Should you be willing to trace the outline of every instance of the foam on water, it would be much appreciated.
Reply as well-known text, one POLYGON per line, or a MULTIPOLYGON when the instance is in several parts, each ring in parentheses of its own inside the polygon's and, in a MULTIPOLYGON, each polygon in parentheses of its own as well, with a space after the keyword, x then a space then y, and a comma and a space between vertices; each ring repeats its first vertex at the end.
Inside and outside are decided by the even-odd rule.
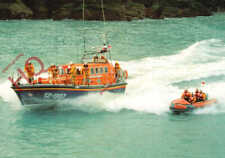
MULTIPOLYGON (((114 99, 110 105, 115 105, 115 107, 120 108, 132 109, 138 111, 142 111, 154 113, 159 114, 168 111, 168 107, 171 101, 176 98, 180 97, 183 89, 179 89, 171 84, 177 82, 198 79, 205 77, 209 77, 213 75, 219 75, 224 74, 224 68, 225 64, 224 60, 224 56, 219 56, 217 51, 217 56, 213 56, 214 47, 209 47, 214 44, 221 43, 221 41, 212 39, 212 40, 201 41, 194 44, 186 49, 175 55, 169 56, 165 56, 150 58, 146 58, 139 61, 132 61, 125 63, 124 62, 122 67, 128 67, 129 77, 127 91, 127 96, 125 97, 114 99), (205 48, 209 49, 208 52, 212 52, 211 54, 205 53, 205 48), (200 60, 201 62, 197 63, 190 59, 200 60), (202 58, 204 58, 204 62, 202 62, 202 58)), ((218 83, 212 83, 215 85, 207 84, 204 89, 209 93, 209 96, 216 98, 223 103, 224 103, 222 99, 223 98, 215 97, 223 94, 223 89, 220 89, 221 85, 217 87, 218 83)), ((221 54, 225 54, 225 47, 216 49, 219 50, 221 54)), ((190 87, 189 88, 194 91, 195 87, 190 87)))
MULTIPOLYGON (((126 109, 157 114, 161 114, 169 111, 169 105, 172 100, 178 98, 181 94, 184 88, 179 88, 173 85, 173 83, 185 81, 190 81, 217 75, 225 75, 224 66, 225 68, 225 45, 223 41, 213 39, 197 42, 185 49, 179 52, 175 55, 168 56, 152 57, 125 62, 120 62, 122 68, 127 68, 129 75, 128 84, 125 95, 118 95, 105 92, 103 95, 96 94, 82 97, 64 103, 73 106, 66 107, 60 106, 59 109, 64 110, 73 108, 85 111, 93 112, 94 111, 119 111, 122 109, 126 109)), ((196 114, 207 113, 225 112, 225 103, 223 94, 225 94, 225 81, 206 83, 204 90, 206 90, 210 97, 217 98, 218 100, 218 106, 210 107, 197 111, 196 114)), ((7 89, 6 92, 1 92, 0 95, 5 101, 9 101, 16 100, 14 93, 10 88, 9 82, 4 82, 0 87, 7 89)), ((194 90, 195 86, 188 87, 194 90)))
POLYGON ((0 88, 1 89, 0 94, 0 98, 5 102, 9 103, 9 105, 16 109, 20 109, 21 108, 19 99, 18 98, 14 92, 10 87, 11 87, 11 82, 8 80, 4 80, 6 81, 1 81, 0 88))

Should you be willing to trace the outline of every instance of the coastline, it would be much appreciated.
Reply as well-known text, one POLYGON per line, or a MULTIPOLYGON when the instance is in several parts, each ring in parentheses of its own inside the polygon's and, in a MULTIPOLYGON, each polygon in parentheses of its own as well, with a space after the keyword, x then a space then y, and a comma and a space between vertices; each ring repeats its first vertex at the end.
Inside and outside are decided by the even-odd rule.
MULTIPOLYGON (((212 6, 210 6, 212 2, 206 2, 208 1, 201 2, 197 0, 190 1, 182 0, 169 1, 163 0, 149 0, 151 1, 143 0, 117 0, 112 2, 110 1, 104 1, 104 9, 106 21, 129 21, 133 20, 150 18, 151 19, 178 18, 187 17, 206 16, 210 16, 214 13, 225 12, 225 4, 221 5, 219 1, 212 6)), ((82 20, 82 1, 75 1, 69 0, 65 1, 61 0, 60 2, 55 0, 46 1, 32 0, 34 1, 24 0, 0 0, 0 20, 21 19, 49 19, 58 20, 69 19, 82 20)), ((101 9, 101 5, 100 1, 88 0, 85 9, 85 20, 103 20, 101 9)))

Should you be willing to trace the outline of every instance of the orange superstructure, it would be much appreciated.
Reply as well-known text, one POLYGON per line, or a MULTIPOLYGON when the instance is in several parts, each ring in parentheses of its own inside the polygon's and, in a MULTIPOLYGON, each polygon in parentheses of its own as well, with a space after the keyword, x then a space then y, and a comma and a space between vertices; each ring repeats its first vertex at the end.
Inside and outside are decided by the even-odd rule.
POLYGON ((38 77, 38 79, 33 81, 34 84, 38 83, 39 84, 51 84, 80 85, 105 85, 117 83, 123 81, 127 79, 128 75, 127 71, 124 71, 120 68, 119 63, 116 62, 115 66, 111 63, 103 56, 99 57, 101 58, 96 58, 96 56, 94 56, 92 61, 84 64, 82 63, 75 63, 63 65, 55 66, 57 65, 51 65, 48 69, 48 78, 46 78, 38 77))

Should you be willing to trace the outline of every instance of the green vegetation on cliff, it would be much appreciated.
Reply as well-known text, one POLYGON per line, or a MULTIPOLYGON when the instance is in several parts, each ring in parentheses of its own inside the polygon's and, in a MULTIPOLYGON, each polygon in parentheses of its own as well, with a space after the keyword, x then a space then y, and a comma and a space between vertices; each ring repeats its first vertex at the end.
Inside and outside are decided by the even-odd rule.
MULTIPOLYGON (((159 19, 167 17, 185 17, 204 16, 208 16, 215 12, 220 12, 225 11, 225 0, 112 0, 104 0, 104 9, 106 17, 106 20, 127 20, 148 18, 152 18, 159 19)), ((83 0, 0 0, 0 19, 19 19, 23 18, 42 19, 50 18, 55 19, 82 19, 82 4, 83 0)), ((85 19, 90 20, 102 20, 101 5, 101 0, 85 0, 85 19)))

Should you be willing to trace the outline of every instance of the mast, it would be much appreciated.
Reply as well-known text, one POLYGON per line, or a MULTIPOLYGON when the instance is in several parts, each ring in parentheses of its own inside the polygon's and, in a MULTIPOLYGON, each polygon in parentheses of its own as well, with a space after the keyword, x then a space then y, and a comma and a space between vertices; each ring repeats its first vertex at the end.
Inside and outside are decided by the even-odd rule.
MULTIPOLYGON (((107 39, 107 34, 105 32, 105 17, 104 8, 104 4, 103 0, 101 0, 101 8, 103 19, 103 32, 104 32, 103 34, 104 44, 106 44, 107 48, 107 52, 105 52, 99 51, 101 52, 95 51, 90 51, 88 50, 87 52, 86 47, 85 31, 84 29, 83 32, 83 55, 81 59, 81 60, 84 64, 84 60, 90 58, 88 57, 94 55, 98 56, 100 54, 104 54, 105 57, 112 61, 111 57, 111 53, 109 48, 108 50, 108 45, 109 43, 107 39)), ((82 11, 82 15, 83 25, 85 28, 85 0, 83 0, 82 11)))
MULTIPOLYGON (((108 48, 109 41, 108 43, 107 34, 106 32, 105 34, 105 20, 106 22, 105 17, 104 8, 104 4, 103 0, 101 0, 101 6, 103 18, 103 22, 104 28, 103 26, 104 30, 104 35, 103 33, 104 37, 103 36, 104 40, 104 44, 106 44, 108 48)), ((108 58, 112 61, 110 49, 108 51, 109 57, 108 58)))
MULTIPOLYGON (((85 26, 85 0, 83 0, 83 5, 82 5, 82 21, 83 21, 83 28, 85 26)), ((85 35, 84 34, 85 34, 85 30, 83 30, 83 58, 86 52, 86 40, 85 40, 85 35)), ((82 59, 83 60, 83 59, 82 59)), ((82 61, 83 62, 83 61, 82 61)))

